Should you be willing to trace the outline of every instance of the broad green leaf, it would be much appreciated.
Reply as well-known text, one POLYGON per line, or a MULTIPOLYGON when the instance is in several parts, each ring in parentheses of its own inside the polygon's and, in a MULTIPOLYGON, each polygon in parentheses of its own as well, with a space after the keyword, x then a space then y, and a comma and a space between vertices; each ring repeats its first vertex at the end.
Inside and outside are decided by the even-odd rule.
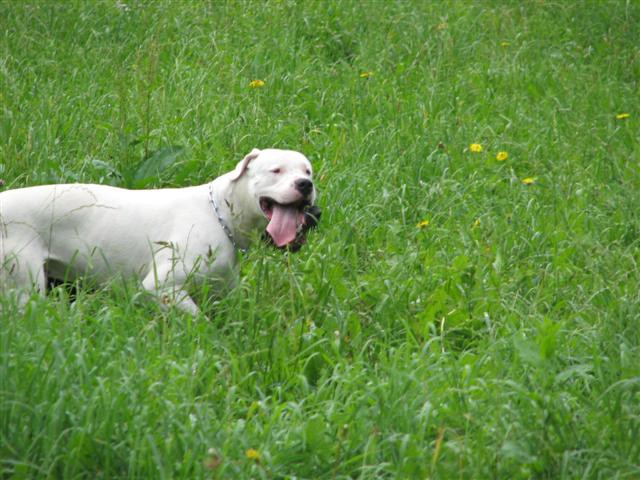
POLYGON ((172 165, 185 151, 184 146, 169 146, 156 151, 137 165, 134 170, 133 179, 133 186, 139 188, 149 185, 162 172, 172 165))

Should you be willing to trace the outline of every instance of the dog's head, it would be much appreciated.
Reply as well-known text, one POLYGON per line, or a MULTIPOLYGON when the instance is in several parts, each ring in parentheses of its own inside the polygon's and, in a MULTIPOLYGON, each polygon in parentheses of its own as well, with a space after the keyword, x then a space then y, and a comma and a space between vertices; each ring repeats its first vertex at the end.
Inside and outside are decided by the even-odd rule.
POLYGON ((302 153, 289 150, 269 149, 261 150, 255 149, 237 165, 232 175, 232 182, 244 181, 251 206, 266 222, 266 235, 278 248, 288 248, 296 252, 304 242, 308 230, 316 226, 320 215, 320 209, 315 205, 316 191, 312 178, 313 174, 311 163, 302 153))

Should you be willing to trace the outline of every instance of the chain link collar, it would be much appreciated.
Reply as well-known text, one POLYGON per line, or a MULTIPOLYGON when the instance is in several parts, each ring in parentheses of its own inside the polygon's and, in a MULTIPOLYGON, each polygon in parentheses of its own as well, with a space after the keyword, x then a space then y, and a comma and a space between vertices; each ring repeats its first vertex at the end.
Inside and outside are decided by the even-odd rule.
POLYGON ((220 213, 219 208, 214 198, 213 191, 213 181, 209 185, 209 199, 214 211, 221 226, 227 236, 232 244, 235 250, 237 250, 244 254, 247 254, 247 249, 239 247, 230 229, 227 224, 223 219, 220 213))

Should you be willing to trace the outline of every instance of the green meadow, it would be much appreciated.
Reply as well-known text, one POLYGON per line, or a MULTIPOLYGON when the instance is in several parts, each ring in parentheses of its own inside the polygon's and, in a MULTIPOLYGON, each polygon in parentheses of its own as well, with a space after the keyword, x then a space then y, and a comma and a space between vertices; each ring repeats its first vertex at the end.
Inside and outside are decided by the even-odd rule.
POLYGON ((640 479, 640 2, 636 0, 429 1, 425 0, 256 1, 0 0, 0 176, 6 189, 47 183, 86 182, 141 188, 203 184, 231 168, 254 147, 298 149, 312 160, 323 218, 300 253, 281 252, 258 240, 242 260, 239 286, 222 298, 200 291, 204 312, 197 317, 160 308, 134 283, 117 279, 99 288, 56 286, 20 311, 9 297, 0 300, 0 478, 5 479, 250 479, 640 479))

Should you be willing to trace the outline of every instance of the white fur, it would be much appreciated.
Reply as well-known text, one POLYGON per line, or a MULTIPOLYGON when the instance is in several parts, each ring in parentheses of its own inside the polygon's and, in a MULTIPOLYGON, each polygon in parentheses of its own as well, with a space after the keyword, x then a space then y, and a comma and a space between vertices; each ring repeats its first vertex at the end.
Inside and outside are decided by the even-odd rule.
MULTIPOLYGON (((188 280, 197 282, 206 279, 216 279, 227 285, 233 282, 236 256, 232 243, 222 228, 209 200, 209 184, 176 189, 130 190, 101 185, 85 184, 59 184, 10 190, 0 193, 0 286, 3 294, 16 290, 21 304, 27 301, 29 290, 45 291, 46 276, 71 280, 83 275, 97 282, 104 282, 116 275, 139 278, 144 289, 154 293, 162 304, 175 306, 195 314, 200 310, 185 289, 188 280)), ((242 248, 248 247, 254 231, 264 229, 268 221, 260 207, 259 197, 267 196, 282 204, 300 200, 302 195, 294 187, 294 182, 301 178, 311 178, 311 165, 304 155, 293 151, 270 149, 254 150, 237 165, 236 169, 215 179, 212 188, 221 216, 230 229, 237 244, 242 248)))

